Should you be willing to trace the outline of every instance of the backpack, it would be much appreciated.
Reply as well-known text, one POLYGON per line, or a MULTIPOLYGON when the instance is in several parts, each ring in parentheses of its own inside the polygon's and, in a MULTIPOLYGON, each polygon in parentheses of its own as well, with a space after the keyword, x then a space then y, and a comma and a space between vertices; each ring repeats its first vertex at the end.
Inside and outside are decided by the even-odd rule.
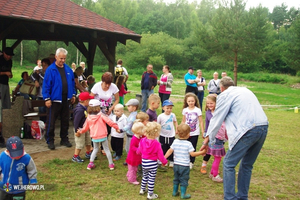
POLYGON ((114 83, 116 83, 116 81, 118 77, 118 76, 123 75, 124 70, 122 66, 120 67, 115 66, 115 72, 114 83))

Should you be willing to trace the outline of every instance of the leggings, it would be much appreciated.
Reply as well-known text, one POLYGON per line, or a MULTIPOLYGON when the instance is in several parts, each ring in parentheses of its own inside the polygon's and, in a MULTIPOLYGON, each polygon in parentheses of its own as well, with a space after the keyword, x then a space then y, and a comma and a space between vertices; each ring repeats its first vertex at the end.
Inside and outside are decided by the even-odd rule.
POLYGON ((222 157, 220 157, 214 156, 214 160, 212 166, 210 174, 212 174, 215 178, 218 174, 218 171, 219 167, 222 157))
POLYGON ((91 155, 90 160, 90 162, 94 162, 96 156, 99 150, 100 144, 101 143, 102 146, 106 154, 106 156, 108 160, 109 164, 113 164, 112 157, 111 153, 108 146, 108 140, 104 140, 106 141, 101 142, 93 142, 93 146, 94 148, 91 155))
POLYGON ((148 183, 148 194, 151 195, 153 194, 154 187, 155 181, 158 165, 157 166, 157 161, 142 159, 143 176, 141 184, 141 189, 145 191, 146 190, 146 186, 148 183))

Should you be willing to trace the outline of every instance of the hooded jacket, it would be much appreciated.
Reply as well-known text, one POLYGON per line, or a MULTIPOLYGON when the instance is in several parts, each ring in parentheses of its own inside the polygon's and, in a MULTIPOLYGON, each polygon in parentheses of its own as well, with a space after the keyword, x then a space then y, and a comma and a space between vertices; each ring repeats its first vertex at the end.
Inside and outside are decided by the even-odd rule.
POLYGON ((161 146, 161 144, 155 139, 149 139, 145 137, 141 139, 140 144, 137 150, 137 154, 141 154, 142 155, 142 159, 152 160, 157 161, 155 160, 160 160, 164 166, 168 162, 167 160, 164 156, 161 146))
POLYGON ((79 132, 82 134, 90 130, 90 137, 93 139, 102 139, 108 136, 106 135, 108 134, 106 124, 107 124, 111 127, 115 128, 117 130, 119 129, 118 125, 111 120, 106 116, 102 113, 100 112, 96 115, 91 115, 89 114, 84 124, 82 129, 79 132))

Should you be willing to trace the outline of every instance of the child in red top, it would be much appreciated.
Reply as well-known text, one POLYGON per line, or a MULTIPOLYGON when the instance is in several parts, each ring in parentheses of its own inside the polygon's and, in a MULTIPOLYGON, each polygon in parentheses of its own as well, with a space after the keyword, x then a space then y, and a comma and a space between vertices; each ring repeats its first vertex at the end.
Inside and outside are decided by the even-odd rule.
POLYGON ((136 173, 137 175, 138 165, 142 164, 141 163, 142 159, 140 154, 137 154, 137 150, 139 146, 140 141, 144 133, 144 124, 141 122, 135 122, 132 127, 132 131, 134 134, 130 143, 130 146, 126 161, 126 162, 128 165, 128 167, 127 178, 129 182, 135 185, 137 185, 140 183, 136 180, 137 176, 136 173))
POLYGON ((125 88, 124 84, 126 80, 126 77, 124 75, 120 75, 120 77, 119 75, 116 81, 116 84, 119 90, 119 103, 123 105, 124 105, 124 95, 128 93, 130 93, 130 91, 126 91, 125 88))
POLYGON ((157 122, 149 122, 145 127, 145 135, 146 137, 141 139, 139 147, 137 150, 137 153, 142 155, 142 160, 143 176, 141 184, 140 195, 145 194, 146 189, 146 185, 148 185, 148 192, 147 199, 154 199, 158 198, 158 195, 153 193, 155 180, 158 166, 158 164, 157 160, 161 161, 163 165, 166 165, 168 161, 167 160, 164 156, 161 146, 161 144, 154 138, 158 137, 160 133, 161 127, 157 122))

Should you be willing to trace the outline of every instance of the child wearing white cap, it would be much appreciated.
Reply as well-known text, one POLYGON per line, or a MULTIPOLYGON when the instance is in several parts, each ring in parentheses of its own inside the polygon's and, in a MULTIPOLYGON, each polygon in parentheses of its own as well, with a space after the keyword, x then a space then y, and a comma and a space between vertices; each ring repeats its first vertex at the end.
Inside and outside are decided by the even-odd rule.
POLYGON ((109 162, 109 168, 110 170, 114 170, 114 164, 112 160, 112 156, 110 151, 109 149, 107 135, 107 129, 106 124, 107 124, 111 127, 115 128, 119 133, 120 131, 118 125, 115 123, 110 119, 108 117, 101 113, 100 102, 99 100, 95 99, 91 99, 89 102, 89 107, 87 108, 88 116, 84 124, 82 129, 78 129, 76 136, 78 137, 89 130, 90 131, 90 135, 92 139, 94 148, 92 153, 90 157, 90 162, 87 167, 88 170, 95 168, 94 160, 99 150, 100 145, 101 143, 106 154, 107 158, 109 162))

